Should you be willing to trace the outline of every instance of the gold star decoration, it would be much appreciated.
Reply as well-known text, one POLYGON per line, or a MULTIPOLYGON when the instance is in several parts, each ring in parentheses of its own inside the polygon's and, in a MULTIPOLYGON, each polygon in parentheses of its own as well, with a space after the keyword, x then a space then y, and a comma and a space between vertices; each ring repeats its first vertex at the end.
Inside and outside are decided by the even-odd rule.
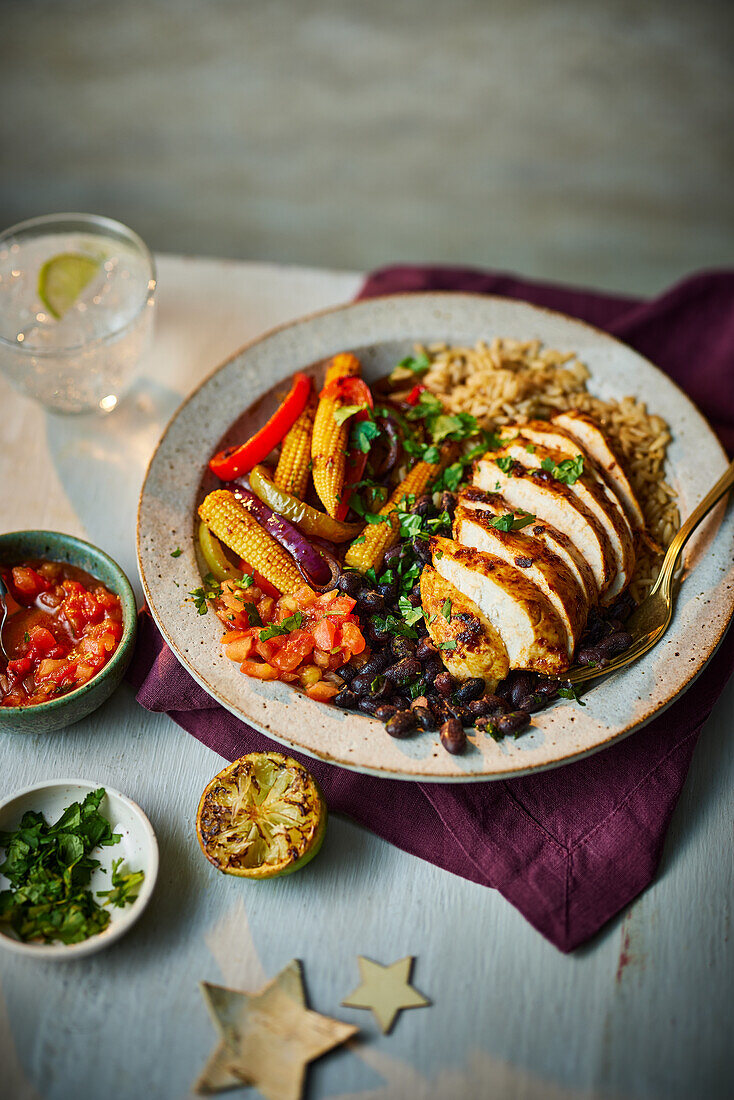
POLYGON ((404 1009, 428 1006, 431 1002, 414 988, 410 983, 410 978, 414 957, 408 956, 386 967, 366 958, 358 956, 358 962, 362 982, 342 1003, 344 1006, 371 1009, 383 1033, 389 1032, 399 1012, 404 1009))
POLYGON ((245 1086, 254 1086, 269 1100, 301 1100, 307 1064, 348 1040, 359 1030, 355 1027, 319 1014, 307 1007, 301 965, 298 960, 292 960, 277 976, 257 993, 253 994, 201 982, 202 994, 222 1040, 211 1054, 195 1086, 199 1094, 210 1094, 245 1086))

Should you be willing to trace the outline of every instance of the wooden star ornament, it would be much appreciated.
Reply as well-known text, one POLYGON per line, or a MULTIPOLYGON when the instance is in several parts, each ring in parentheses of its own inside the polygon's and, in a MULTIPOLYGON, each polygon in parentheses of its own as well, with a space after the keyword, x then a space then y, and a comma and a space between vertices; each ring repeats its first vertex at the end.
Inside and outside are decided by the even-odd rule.
POLYGON ((292 960, 277 976, 257 993, 253 994, 201 982, 202 993, 222 1040, 212 1053, 195 1086, 199 1094, 210 1094, 245 1086, 254 1086, 269 1100, 301 1100, 307 1064, 343 1043, 358 1031, 356 1027, 319 1014, 307 1007, 301 965, 298 960, 292 960))
POLYGON ((408 956, 388 966, 384 966, 364 957, 358 956, 358 963, 362 980, 360 985, 341 1003, 345 1006, 370 1009, 375 1017, 383 1033, 389 1032, 399 1012, 404 1009, 428 1006, 431 1002, 414 988, 410 983, 410 978, 414 957, 408 956))

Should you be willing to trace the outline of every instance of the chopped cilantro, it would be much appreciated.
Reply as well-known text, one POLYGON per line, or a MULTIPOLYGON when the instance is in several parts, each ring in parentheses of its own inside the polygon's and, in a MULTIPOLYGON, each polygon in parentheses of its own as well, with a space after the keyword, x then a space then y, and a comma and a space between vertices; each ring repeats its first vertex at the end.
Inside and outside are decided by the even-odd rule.
POLYGON ((528 513, 515 517, 513 513, 507 513, 489 519, 489 525, 498 530, 505 532, 518 531, 531 524, 535 521, 536 517, 528 513))
POLYGON ((264 625, 258 609, 254 603, 250 602, 245 602, 242 609, 246 612, 249 626, 252 627, 260 627, 264 625))
POLYGON ((259 636, 261 641, 265 641, 274 637, 287 634, 301 627, 304 619, 302 612, 298 611, 292 615, 283 620, 280 624, 274 623, 269 624, 265 629, 261 631, 259 636))
POLYGON ((407 369, 416 374, 421 374, 426 372, 430 367, 430 359, 424 352, 416 356, 405 356, 397 365, 397 367, 407 369))
MULTIPOLYGON (((511 475, 511 469, 514 463, 514 459, 510 456, 504 456, 506 457, 501 457, 494 460, 496 464, 502 472, 511 475)), ((497 487, 499 487, 499 483, 497 483, 497 487)))
POLYGON ((107 903, 121 908, 133 903, 137 897, 144 878, 144 871, 121 873, 119 869, 123 862, 123 857, 113 861, 111 878, 112 888, 106 891, 97 891, 97 896, 107 898, 107 903))
POLYGON ((377 581, 376 573, 374 567, 369 567, 365 572, 365 577, 375 585, 377 581))
POLYGON ((432 464, 436 464, 440 458, 440 452, 438 447, 434 444, 425 448, 422 454, 422 460, 427 463, 432 464))
POLYGON ((362 535, 352 541, 352 546, 362 545, 366 540, 366 536, 362 535))
POLYGON ((207 613, 207 601, 214 600, 221 596, 222 590, 221 584, 219 584, 213 574, 207 573, 205 577, 203 586, 190 591, 188 594, 196 609, 199 615, 203 615, 207 613))
POLYGON ((443 414, 443 406, 440 400, 436 396, 429 392, 425 391, 420 396, 418 403, 405 413, 407 420, 414 420, 427 419, 439 416, 443 414))
POLYGON ((30 641, 30 635, 28 631, 25 631, 23 637, 26 644, 30 641))
POLYGON ((536 446, 534 444, 530 443, 525 447, 526 452, 530 454, 534 454, 536 450, 536 446))
MULTIPOLYGON (((0 892, 0 923, 9 925, 22 941, 38 940, 48 942, 79 943, 104 930, 110 922, 109 912, 98 903, 89 887, 92 874, 101 864, 91 853, 99 846, 111 846, 120 841, 122 835, 112 832, 110 821, 98 810, 106 792, 101 788, 87 794, 83 801, 71 803, 54 824, 49 824, 41 813, 26 810, 17 829, 0 833, 0 847, 5 849, 5 860, 0 869, 11 887, 0 892)), ((107 905, 123 906, 134 900, 143 877, 143 871, 120 874, 121 860, 115 860, 112 869, 112 890, 99 892, 99 896, 107 897, 107 905)))
POLYGON ((411 627, 415 625, 423 616, 423 612, 420 606, 414 608, 407 596, 401 595, 398 599, 398 607, 406 624, 411 627))
POLYGON ((586 703, 580 698, 575 689, 571 684, 567 684, 567 685, 558 689, 558 695, 563 698, 577 702, 581 707, 586 706, 586 703))
POLYGON ((556 465, 552 458, 546 458, 541 462, 542 469, 550 473, 553 478, 570 486, 574 485, 582 475, 584 471, 584 460, 582 455, 578 455, 574 458, 566 459, 556 465))
POLYGON ((371 420, 362 420, 354 424, 350 438, 350 446, 354 449, 358 450, 365 454, 369 452, 373 440, 377 438, 380 434, 380 428, 371 420))
POLYGON ((451 639, 438 645, 441 650, 448 651, 455 650, 457 646, 457 643, 455 639, 451 639))
POLYGON ((442 607, 441 612, 442 616, 448 621, 450 621, 452 608, 452 602, 450 598, 447 598, 444 603, 442 607))
POLYGON ((182 555, 183 550, 179 547, 178 547, 169 555, 173 558, 177 558, 182 555))

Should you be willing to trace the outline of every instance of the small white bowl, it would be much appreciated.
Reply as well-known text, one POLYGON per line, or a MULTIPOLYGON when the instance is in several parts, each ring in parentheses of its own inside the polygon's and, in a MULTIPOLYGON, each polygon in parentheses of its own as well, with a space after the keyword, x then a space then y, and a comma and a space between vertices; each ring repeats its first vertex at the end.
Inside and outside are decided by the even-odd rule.
MULTIPOLYGON (((102 865, 93 872, 89 888, 93 892, 111 887, 111 868, 113 860, 123 857, 126 870, 144 870, 144 879, 139 895, 133 903, 123 908, 110 907, 110 922, 105 930, 82 942, 73 944, 24 942, 19 940, 7 925, 0 926, 0 946, 12 952, 41 959, 68 960, 92 954, 105 948, 126 933, 143 912, 152 894, 157 877, 159 861, 157 841, 152 826, 140 807, 119 792, 101 783, 94 783, 85 780, 63 779, 34 784, 0 802, 0 832, 16 829, 24 813, 30 810, 42 813, 49 823, 55 822, 70 804, 83 800, 89 792, 104 786, 106 792, 99 809, 110 822, 114 833, 121 834, 122 839, 116 844, 95 849, 92 854, 102 865)), ((0 874, 0 890, 8 888, 9 882, 0 874)))

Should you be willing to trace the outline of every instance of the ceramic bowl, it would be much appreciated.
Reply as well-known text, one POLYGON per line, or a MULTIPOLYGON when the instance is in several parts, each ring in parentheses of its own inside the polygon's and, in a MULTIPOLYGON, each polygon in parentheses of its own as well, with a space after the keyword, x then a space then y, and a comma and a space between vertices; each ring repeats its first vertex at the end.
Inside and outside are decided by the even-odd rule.
MULTIPOLYGON (((42 959, 64 961, 95 953, 107 947, 127 932, 142 914, 153 892, 159 865, 158 847, 154 831, 147 817, 137 804, 116 790, 107 787, 99 809, 110 822, 113 832, 121 834, 121 840, 116 844, 95 849, 92 856, 100 861, 101 867, 93 872, 89 888, 94 891, 110 888, 112 861, 123 857, 125 869, 144 872, 143 884, 135 901, 124 908, 110 907, 110 923, 104 931, 77 944, 21 942, 6 925, 0 925, 0 946, 16 954, 42 959)), ((61 779, 39 783, 21 790, 0 802, 0 832, 16 828, 25 812, 32 810, 43 814, 49 823, 56 821, 70 804, 84 799, 88 793, 106 785, 85 780, 61 779)), ((7 880, 0 874, 0 890, 8 888, 7 880)))
POLYGON ((583 707, 565 698, 533 716, 532 727, 519 738, 496 741, 480 732, 470 733, 467 752, 453 757, 442 748, 436 731, 392 739, 376 719, 313 701, 286 683, 252 680, 221 653, 221 624, 212 611, 202 617, 181 594, 201 585, 195 522, 197 506, 213 483, 206 466, 210 455, 244 439, 274 411, 294 370, 318 371, 325 358, 349 349, 359 357, 368 383, 385 375, 419 343, 469 344, 499 336, 520 340, 538 339, 548 347, 575 354, 590 369, 589 391, 604 399, 634 396, 670 424, 673 438, 667 453, 666 480, 676 491, 684 519, 728 466, 727 458, 709 425, 683 392, 649 361, 607 334, 564 315, 509 299, 453 293, 411 293, 355 302, 280 327, 246 346, 205 380, 176 413, 153 456, 141 494, 138 521, 138 558, 146 601, 173 654, 211 696, 240 719, 297 752, 366 773, 398 779, 449 782, 507 778, 565 764, 606 747, 645 725, 686 690, 714 653, 734 612, 734 506, 722 502, 686 545, 684 578, 670 630, 655 648, 628 669, 597 681, 584 694, 583 707))
POLYGON ((74 536, 56 532, 31 530, 0 534, 0 564, 16 564, 27 559, 39 558, 72 564, 90 573, 120 598, 123 614, 123 635, 112 657, 100 672, 88 682, 75 690, 44 703, 27 707, 0 707, 0 732, 23 733, 46 733, 66 727, 89 715, 107 700, 120 683, 133 654, 137 623, 137 610, 134 594, 129 581, 119 565, 100 549, 74 536))

